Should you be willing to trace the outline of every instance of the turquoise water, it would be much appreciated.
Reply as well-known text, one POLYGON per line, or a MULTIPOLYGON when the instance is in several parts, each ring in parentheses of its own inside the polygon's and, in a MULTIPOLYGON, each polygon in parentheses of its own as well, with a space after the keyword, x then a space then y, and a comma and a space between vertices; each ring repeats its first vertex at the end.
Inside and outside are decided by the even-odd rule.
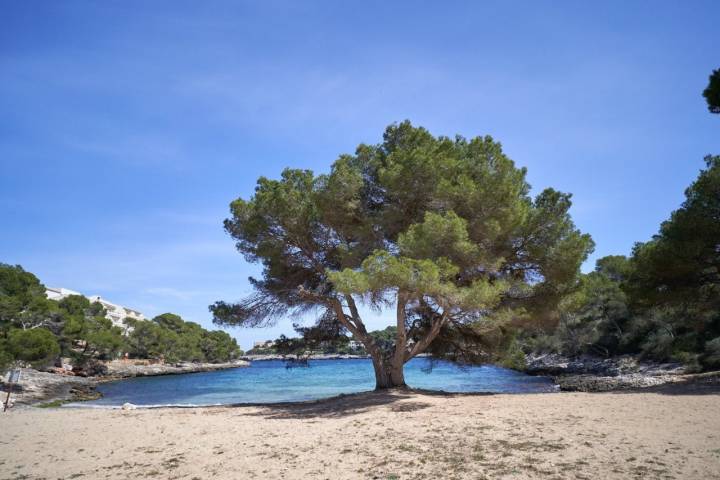
MULTIPOLYGON (((117 406, 127 402, 141 406, 164 405, 207 405, 249 403, 270 403, 319 399, 341 394, 372 390, 374 386, 374 375, 370 359, 353 359, 349 360, 324 360, 310 361, 308 368, 287 368, 283 361, 255 361, 250 367, 200 373, 136 378, 103 384, 98 387, 104 398, 81 404, 92 406, 117 406)), ((475 392, 526 393, 555 391, 555 386, 550 379, 543 377, 533 377, 516 371, 488 365, 461 368, 449 362, 435 361, 425 358, 415 358, 406 364, 405 371, 406 382, 411 387, 452 392, 475 392)))

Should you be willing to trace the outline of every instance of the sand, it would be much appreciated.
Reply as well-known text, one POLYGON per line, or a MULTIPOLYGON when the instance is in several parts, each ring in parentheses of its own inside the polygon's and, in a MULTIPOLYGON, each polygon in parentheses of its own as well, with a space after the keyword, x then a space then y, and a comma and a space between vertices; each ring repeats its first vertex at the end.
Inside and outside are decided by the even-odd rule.
POLYGON ((235 407, 121 410, 20 408, 0 416, 0 479, 130 479, 134 478, 181 479, 512 479, 538 478, 549 479, 720 479, 720 392, 715 388, 706 392, 662 390, 638 393, 570 393, 519 395, 432 395, 414 392, 369 393, 316 403, 260 407, 235 407))

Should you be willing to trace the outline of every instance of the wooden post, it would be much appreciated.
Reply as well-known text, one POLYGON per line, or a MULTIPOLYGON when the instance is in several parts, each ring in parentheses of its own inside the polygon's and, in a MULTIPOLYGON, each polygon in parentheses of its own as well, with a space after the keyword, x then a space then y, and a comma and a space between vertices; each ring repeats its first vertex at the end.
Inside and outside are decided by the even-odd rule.
POLYGON ((7 409, 9 404, 10 395, 13 385, 12 383, 8 383, 8 390, 5 402, 4 401, 3 411, 4 413, 7 409))
POLYGON ((5 402, 4 401, 3 412, 7 411, 9 404, 11 393, 15 382, 19 382, 20 370, 10 370, 8 377, 8 390, 5 402))

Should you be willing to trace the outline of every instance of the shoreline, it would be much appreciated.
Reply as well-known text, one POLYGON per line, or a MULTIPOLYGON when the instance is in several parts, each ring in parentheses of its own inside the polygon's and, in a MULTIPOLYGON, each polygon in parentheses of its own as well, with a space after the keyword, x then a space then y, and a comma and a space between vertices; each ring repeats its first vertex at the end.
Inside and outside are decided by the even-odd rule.
MULTIPOLYGON (((634 358, 627 357, 608 359, 599 359, 592 357, 573 359, 549 355, 529 357, 528 367, 523 373, 535 376, 547 376, 558 386, 558 392, 594 392, 649 391, 667 385, 720 385, 720 371, 690 374, 676 364, 663 364, 643 363, 634 358)), ((64 403, 74 403, 100 398, 101 394, 96 389, 99 384, 136 377, 173 375, 205 372, 250 366, 249 360, 256 361, 282 360, 288 358, 277 355, 242 356, 238 361, 217 364, 197 363, 164 364, 145 365, 115 361, 106 363, 107 372, 102 376, 85 377, 23 369, 21 384, 13 388, 12 403, 16 406, 59 406, 64 403)), ((369 358, 361 355, 345 355, 330 354, 310 356, 310 360, 336 360, 369 358)), ((254 403, 250 404, 239 404, 175 406, 181 408, 231 407, 269 404, 254 403)), ((343 394, 339 396, 309 401, 316 402, 355 394, 343 394)), ((434 394, 457 395, 449 392, 430 391, 434 394)), ((465 395, 488 395, 487 391, 467 394, 465 395)), ((6 391, 5 385, 0 381, 0 390, 6 391)), ((426 392, 407 387, 409 391, 426 392)), ((163 408, 167 405, 159 405, 150 408, 163 408)))
POLYGON ((530 375, 550 377, 563 392, 605 392, 630 390, 655 387, 668 384, 698 381, 710 378, 720 377, 720 370, 701 373, 690 373, 682 363, 665 363, 643 360, 638 356, 628 355, 606 358, 584 355, 576 357, 567 357, 556 354, 532 354, 526 356, 527 365, 523 372, 530 375))
MULTIPOLYGON (((250 362, 239 360, 238 361, 214 364, 208 363, 191 363, 142 365, 115 361, 106 363, 107 373, 103 375, 87 377, 42 371, 29 368, 21 368, 21 380, 19 384, 13 386, 11 402, 16 408, 22 406, 58 406, 63 403, 92 400, 102 397, 96 388, 99 384, 136 377, 173 375, 214 371, 227 369, 248 367, 250 362)), ((4 381, 0 381, 0 393, 5 395, 8 387, 4 381)))

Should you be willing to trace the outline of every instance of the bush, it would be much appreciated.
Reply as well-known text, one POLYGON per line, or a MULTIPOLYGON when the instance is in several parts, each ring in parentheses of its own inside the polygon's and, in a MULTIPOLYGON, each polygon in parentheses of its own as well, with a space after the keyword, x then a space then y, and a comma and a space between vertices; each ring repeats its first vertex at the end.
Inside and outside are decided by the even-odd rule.
POLYGON ((672 354, 672 359, 685 365, 687 373, 696 373, 702 371, 702 367, 699 362, 700 354, 690 352, 686 351, 677 351, 672 354))
POLYGON ((13 361, 13 357, 5 348, 3 343, 0 338, 0 377, 9 368, 13 361))
POLYGON ((705 343, 704 354, 702 360, 703 365, 708 369, 715 369, 720 368, 720 337, 717 337, 705 343))
POLYGON ((508 348, 498 363, 502 366, 506 368, 522 371, 527 367, 526 358, 519 342, 513 341, 508 348))
POLYGON ((37 329, 25 330, 15 329, 10 331, 7 338, 7 349, 14 359, 26 362, 35 367, 43 366, 52 362, 60 354, 60 348, 57 339, 49 330, 42 328, 35 328, 37 329))

